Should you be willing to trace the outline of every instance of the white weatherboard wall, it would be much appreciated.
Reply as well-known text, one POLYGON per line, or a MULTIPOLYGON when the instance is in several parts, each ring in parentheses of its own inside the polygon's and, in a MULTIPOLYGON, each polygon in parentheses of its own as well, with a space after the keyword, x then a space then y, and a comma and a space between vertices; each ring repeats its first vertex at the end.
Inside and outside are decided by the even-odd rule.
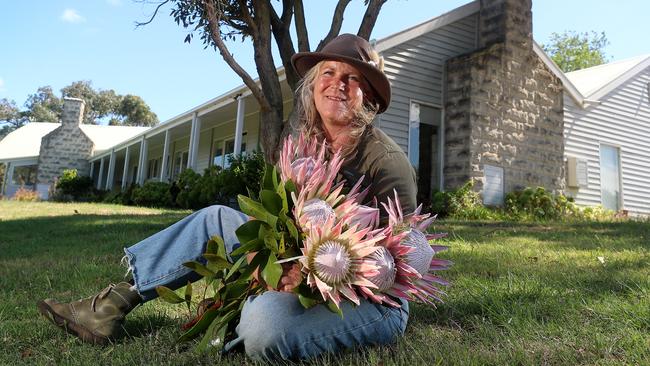
POLYGON ((385 71, 392 84, 392 101, 387 111, 379 117, 379 127, 390 136, 406 151, 408 147, 409 125, 409 110, 411 101, 425 103, 437 107, 442 107, 443 89, 443 76, 445 61, 450 58, 470 51, 476 48, 477 14, 475 13, 417 37, 384 50, 380 53, 385 59, 385 71))
POLYGON ((577 204, 593 206, 601 204, 600 167, 599 146, 603 144, 619 147, 620 151, 622 194, 622 208, 636 214, 650 215, 650 100, 648 88, 650 81, 650 68, 647 68, 628 81, 601 98, 599 104, 594 104, 583 109, 576 105, 570 97, 565 94, 564 101, 565 105, 564 118, 565 155, 585 159, 588 163, 588 187, 575 188, 567 187, 567 193, 575 198, 577 204))

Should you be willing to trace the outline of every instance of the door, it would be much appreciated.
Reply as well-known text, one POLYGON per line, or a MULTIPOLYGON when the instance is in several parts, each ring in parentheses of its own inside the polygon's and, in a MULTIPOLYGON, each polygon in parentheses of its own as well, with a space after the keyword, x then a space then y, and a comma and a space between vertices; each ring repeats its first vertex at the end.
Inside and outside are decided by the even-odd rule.
POLYGON ((409 141, 408 156, 411 163, 416 170, 418 187, 417 201, 427 207, 430 205, 433 189, 440 189, 441 157, 441 140, 440 135, 442 114, 440 109, 416 103, 411 104, 409 131, 409 141))
POLYGON ((621 208, 622 203, 620 171, 620 153, 619 148, 606 145, 600 145, 600 173, 601 195, 601 202, 604 208, 617 211, 621 208))

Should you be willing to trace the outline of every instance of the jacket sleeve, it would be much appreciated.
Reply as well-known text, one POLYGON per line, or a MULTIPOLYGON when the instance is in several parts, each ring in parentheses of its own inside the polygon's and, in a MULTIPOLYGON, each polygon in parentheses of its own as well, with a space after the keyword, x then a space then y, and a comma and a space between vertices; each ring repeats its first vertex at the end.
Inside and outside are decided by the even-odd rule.
POLYGON ((381 217, 387 217, 387 214, 381 205, 381 202, 386 203, 388 198, 394 199, 393 190, 396 190, 401 204, 402 209, 405 215, 414 211, 417 206, 416 198, 417 188, 415 171, 403 152, 389 152, 377 160, 374 165, 371 184, 372 192, 377 199, 381 209, 381 217))

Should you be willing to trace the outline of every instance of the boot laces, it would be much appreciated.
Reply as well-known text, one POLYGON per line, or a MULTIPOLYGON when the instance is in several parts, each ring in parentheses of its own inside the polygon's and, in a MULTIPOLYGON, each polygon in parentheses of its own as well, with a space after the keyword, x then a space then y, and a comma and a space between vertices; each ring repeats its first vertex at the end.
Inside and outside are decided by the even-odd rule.
POLYGON ((98 299, 103 299, 108 296, 115 286, 115 284, 110 284, 107 287, 93 297, 91 304, 92 311, 96 313, 96 303, 98 299))

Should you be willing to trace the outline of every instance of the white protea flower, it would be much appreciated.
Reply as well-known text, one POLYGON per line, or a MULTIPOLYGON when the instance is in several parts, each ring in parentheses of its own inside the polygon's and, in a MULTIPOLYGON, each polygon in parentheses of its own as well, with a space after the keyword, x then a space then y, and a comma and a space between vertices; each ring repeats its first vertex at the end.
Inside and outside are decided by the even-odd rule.
POLYGON ((344 230, 344 223, 340 221, 336 225, 333 219, 320 226, 312 226, 304 242, 304 246, 301 250, 303 254, 300 258, 303 272, 307 274, 307 284, 319 291, 324 300, 331 300, 338 308, 343 296, 359 306, 360 302, 356 289, 377 288, 375 284, 368 279, 378 274, 375 262, 369 257, 380 248, 374 245, 384 238, 384 234, 378 231, 371 231, 367 228, 359 230, 355 225, 344 230))
POLYGON ((371 255, 371 259, 373 259, 378 267, 377 274, 368 279, 377 286, 379 292, 384 292, 390 289, 394 285, 397 272, 397 268, 393 257, 389 250, 384 247, 381 247, 371 255))
POLYGON ((313 225, 320 226, 324 224, 328 221, 337 218, 334 210, 327 202, 315 197, 305 202, 302 208, 300 219, 302 226, 313 225))

